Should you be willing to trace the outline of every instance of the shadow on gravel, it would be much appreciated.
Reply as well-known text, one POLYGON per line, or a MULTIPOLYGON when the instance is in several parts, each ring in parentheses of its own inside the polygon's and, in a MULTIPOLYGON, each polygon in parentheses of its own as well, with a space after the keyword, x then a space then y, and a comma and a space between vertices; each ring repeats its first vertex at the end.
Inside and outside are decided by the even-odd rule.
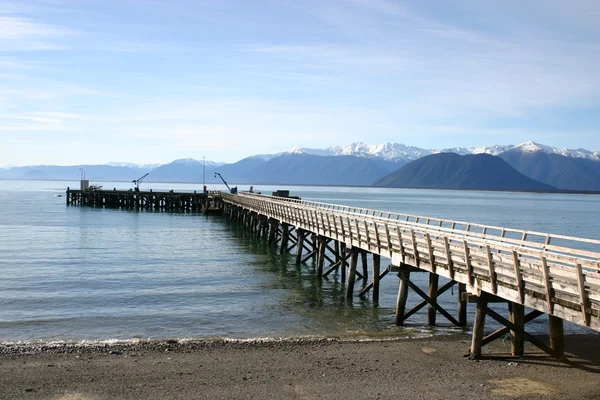
MULTIPOLYGON (((575 368, 588 372, 600 374, 600 335, 574 335, 565 337, 565 353, 566 359, 562 360, 557 359, 547 354, 530 344, 526 344, 525 356, 518 357, 505 353, 487 353, 480 357, 481 360, 512 362, 516 364, 545 365, 556 367, 569 368, 575 368)), ((548 342, 548 337, 538 336, 538 338, 548 342)))

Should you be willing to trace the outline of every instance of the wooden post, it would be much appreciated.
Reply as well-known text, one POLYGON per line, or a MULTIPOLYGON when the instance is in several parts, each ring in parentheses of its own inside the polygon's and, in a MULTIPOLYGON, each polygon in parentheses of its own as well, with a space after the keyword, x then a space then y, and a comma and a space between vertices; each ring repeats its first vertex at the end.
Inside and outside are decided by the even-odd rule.
POLYGON ((373 301, 377 303, 379 300, 379 286, 380 266, 380 262, 381 258, 379 254, 377 254, 373 253, 373 301))
POLYGON ((312 254, 313 262, 316 261, 317 253, 318 240, 317 239, 318 235, 314 233, 312 233, 311 236, 311 245, 313 252, 312 254))
POLYGON ((368 267, 367 252, 365 251, 361 251, 361 260, 362 268, 363 274, 362 272, 363 278, 366 282, 368 279, 368 267))
MULTIPOLYGON (((525 321, 524 306, 520 304, 512 302, 509 302, 508 305, 510 318, 510 322, 511 322, 521 329, 524 329, 525 321)), ((525 336, 522 332, 511 331, 511 351, 512 355, 518 356, 522 356, 524 354, 524 350, 525 336)))
POLYGON ((281 242, 280 253, 282 253, 286 251, 288 247, 289 237, 289 225, 285 223, 282 223, 282 238, 281 242))
POLYGON ((460 326, 467 327, 467 301, 464 297, 464 293, 466 292, 466 284, 460 283, 458 285, 458 319, 460 326))
MULTIPOLYGON (((437 303, 439 276, 434 273, 429 273, 429 297, 433 302, 437 303)), ((436 316, 437 312, 434 306, 430 304, 428 306, 428 323, 431 327, 436 325, 436 316)))
POLYGON ((556 358, 560 358, 564 357, 564 320, 560 318, 556 317, 552 315, 548 315, 549 321, 550 347, 554 350, 556 358))
POLYGON ((342 283, 346 283, 346 272, 347 264, 346 259, 347 251, 348 251, 345 243, 343 241, 341 244, 341 249, 342 261, 340 266, 341 268, 341 279, 342 283))
POLYGON ((348 279, 347 289, 346 296, 347 299, 351 299, 353 295, 354 286, 355 282, 357 265, 358 259, 358 252, 356 248, 349 249, 351 254, 350 265, 350 269, 348 279))
POLYGON ((476 313, 474 323, 472 341, 470 352, 470 358, 477 358, 481 356, 481 351, 484 334, 487 304, 487 296, 484 294, 482 294, 477 301, 476 313))
POLYGON ((325 259, 325 255, 326 245, 325 239, 323 237, 319 236, 317 240, 318 244, 318 249, 317 270, 317 277, 321 279, 323 275, 323 267, 325 259))
POLYGON ((304 244, 305 232, 303 229, 298 229, 297 232, 297 239, 298 237, 297 244, 296 263, 298 266, 301 262, 302 258, 302 253, 304 244))
POLYGON ((275 242, 277 230, 279 225, 277 220, 271 219, 269 222, 269 233, 268 242, 269 244, 273 244, 275 242))
POLYGON ((409 287, 408 282, 410 278, 410 271, 402 266, 398 273, 399 281, 399 287, 397 300, 396 311, 395 325, 400 326, 404 325, 404 318, 409 287))

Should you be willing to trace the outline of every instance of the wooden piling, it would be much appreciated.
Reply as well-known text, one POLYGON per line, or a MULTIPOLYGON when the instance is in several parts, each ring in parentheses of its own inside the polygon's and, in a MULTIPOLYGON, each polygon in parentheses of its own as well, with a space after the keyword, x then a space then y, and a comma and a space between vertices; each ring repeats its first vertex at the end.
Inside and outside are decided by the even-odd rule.
POLYGON ((481 350, 483 342, 484 334, 487 304, 487 295, 483 294, 477 299, 476 313, 475 317, 473 330, 472 341, 470 352, 470 358, 477 358, 481 356, 482 352, 481 350))
POLYGON ((460 326, 465 327, 467 326, 467 305, 468 303, 465 297, 466 289, 466 284, 460 283, 458 285, 458 319, 460 326))
POLYGON ((379 254, 377 254, 373 253, 373 295, 373 300, 375 303, 379 301, 379 288, 380 268, 380 264, 381 258, 379 254))
POLYGON ((549 321, 549 326, 550 346, 554 352, 556 357, 560 358, 564 357, 564 320, 560 318, 556 317, 552 315, 548 315, 549 321))
POLYGON ((518 356, 522 356, 524 353, 524 349, 525 337, 523 333, 525 325, 525 317, 524 306, 520 304, 512 302, 508 302, 509 316, 509 320, 518 327, 522 331, 510 331, 511 339, 511 351, 512 355, 518 356))
POLYGON ((317 276, 320 280, 323 276, 323 269, 325 258, 326 243, 324 238, 320 236, 319 236, 317 240, 318 246, 317 270, 317 276))
POLYGON ((354 287, 355 283, 357 266, 358 260, 358 252, 356 248, 352 248, 350 251, 350 268, 348 278, 346 297, 347 299, 351 299, 353 295, 354 287))
POLYGON ((311 233, 310 238, 310 244, 312 249, 312 253, 313 262, 316 262, 317 252, 317 245, 318 247, 317 239, 318 235, 315 233, 311 233))
POLYGON ((281 230, 282 228, 282 237, 280 249, 280 253, 284 253, 288 249, 289 237, 289 227, 291 226, 285 223, 282 223, 281 230))
POLYGON ((278 231, 279 225, 278 221, 270 218, 268 228, 269 230, 268 243, 271 244, 275 243, 277 231, 278 231))
POLYGON ((399 282, 399 287, 396 308, 395 325, 400 326, 404 325, 404 318, 408 296, 409 285, 408 283, 410 279, 410 271, 406 268, 401 266, 398 272, 399 282))
MULTIPOLYGON (((431 300, 435 303, 437 303, 438 291, 439 277, 440 276, 434 273, 429 273, 429 296, 431 300)), ((428 304, 428 323, 431 327, 436 325, 436 320, 437 310, 432 304, 428 304)))
POLYGON ((296 264, 298 265, 301 263, 302 259, 302 254, 306 232, 302 229, 298 229, 297 232, 297 236, 298 238, 297 243, 296 264))
POLYGON ((367 253, 366 251, 362 251, 361 254, 362 274, 364 280, 367 281, 368 279, 368 266, 367 253))
POLYGON ((341 244, 341 252, 342 258, 343 258, 340 266, 341 270, 341 282, 344 283, 346 282, 346 278, 347 264, 346 258, 348 250, 346 245, 343 241, 341 244))

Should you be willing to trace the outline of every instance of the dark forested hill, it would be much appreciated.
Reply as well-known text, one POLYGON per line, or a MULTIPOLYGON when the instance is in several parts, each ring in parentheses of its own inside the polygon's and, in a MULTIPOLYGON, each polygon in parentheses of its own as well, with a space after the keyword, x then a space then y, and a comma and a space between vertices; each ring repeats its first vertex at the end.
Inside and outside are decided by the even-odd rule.
POLYGON ((501 158, 485 154, 469 155, 460 156, 452 153, 441 153, 424 157, 409 163, 403 167, 376 182, 376 186, 395 187, 421 188, 458 189, 507 190, 553 190, 552 186, 537 181, 527 177, 517 171, 501 158))

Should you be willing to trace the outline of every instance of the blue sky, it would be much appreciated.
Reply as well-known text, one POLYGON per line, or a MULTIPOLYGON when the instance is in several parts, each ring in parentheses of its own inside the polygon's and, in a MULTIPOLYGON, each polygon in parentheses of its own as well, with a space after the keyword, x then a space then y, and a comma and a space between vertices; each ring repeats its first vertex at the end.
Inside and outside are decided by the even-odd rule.
POLYGON ((558 147, 600 149, 600 3, 596 1, 389 1, 385 0, 271 1, 50 0, 0 1, 0 165, 105 163, 111 161, 162 163, 185 157, 231 162, 253 154, 286 151, 296 146, 320 148, 360 141, 371 143, 396 142, 427 148, 511 144, 531 140, 558 147))

